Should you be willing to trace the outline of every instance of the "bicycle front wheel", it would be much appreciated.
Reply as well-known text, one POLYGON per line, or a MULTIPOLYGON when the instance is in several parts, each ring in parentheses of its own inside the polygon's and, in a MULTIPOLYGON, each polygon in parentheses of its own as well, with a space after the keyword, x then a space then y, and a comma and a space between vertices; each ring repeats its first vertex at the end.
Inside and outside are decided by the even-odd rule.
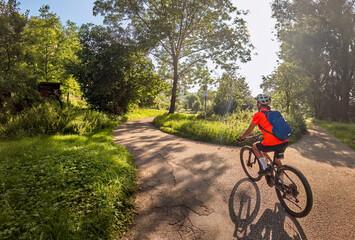
POLYGON ((311 188, 307 180, 303 174, 298 170, 292 167, 285 165, 278 168, 276 178, 275 189, 280 202, 288 213, 295 217, 299 218, 304 217, 308 215, 312 208, 313 202, 313 198, 311 188))
POLYGON ((247 176, 253 181, 258 181, 263 177, 258 174, 258 171, 259 173, 261 167, 260 163, 256 157, 251 147, 247 146, 246 146, 241 149, 240 156, 241 164, 247 176))

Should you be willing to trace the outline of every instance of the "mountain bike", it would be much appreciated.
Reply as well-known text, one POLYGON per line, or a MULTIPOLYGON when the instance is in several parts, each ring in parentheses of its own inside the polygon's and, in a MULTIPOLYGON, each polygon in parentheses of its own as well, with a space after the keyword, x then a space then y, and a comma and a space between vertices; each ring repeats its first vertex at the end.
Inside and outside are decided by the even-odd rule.
MULTIPOLYGON (((266 152, 261 152, 267 160, 268 167, 272 170, 270 175, 265 175, 267 183, 270 187, 274 186, 279 200, 286 211, 292 216, 300 218, 307 216, 311 211, 313 203, 313 198, 311 188, 306 178, 300 171, 293 167, 286 165, 278 166, 275 160, 276 158, 275 153, 272 161, 270 157, 266 152)), ((261 165, 254 152, 251 146, 245 146, 241 149, 240 158, 243 169, 248 177, 253 181, 258 181, 263 177, 257 173, 261 169, 261 165)), ((254 144, 262 134, 251 136, 242 140, 252 139, 254 144)))

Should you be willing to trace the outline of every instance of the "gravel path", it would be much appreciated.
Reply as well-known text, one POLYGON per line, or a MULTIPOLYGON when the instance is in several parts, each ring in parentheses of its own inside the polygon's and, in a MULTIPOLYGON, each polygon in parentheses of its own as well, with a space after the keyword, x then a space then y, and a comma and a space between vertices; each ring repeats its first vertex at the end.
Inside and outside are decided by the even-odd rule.
POLYGON ((312 187, 314 201, 311 213, 304 218, 296 219, 287 214, 279 203, 274 189, 268 187, 264 179, 255 184, 247 178, 239 162, 240 148, 223 146, 193 141, 181 138, 161 132, 152 125, 153 117, 139 120, 131 121, 117 127, 114 132, 115 142, 126 147, 134 155, 139 177, 139 190, 136 197, 137 213, 127 239, 219 239, 223 240, 234 239, 274 239, 285 240, 290 239, 355 240, 355 152, 330 134, 320 128, 312 127, 306 135, 297 143, 292 145, 286 150, 284 163, 294 166, 303 172, 312 187))

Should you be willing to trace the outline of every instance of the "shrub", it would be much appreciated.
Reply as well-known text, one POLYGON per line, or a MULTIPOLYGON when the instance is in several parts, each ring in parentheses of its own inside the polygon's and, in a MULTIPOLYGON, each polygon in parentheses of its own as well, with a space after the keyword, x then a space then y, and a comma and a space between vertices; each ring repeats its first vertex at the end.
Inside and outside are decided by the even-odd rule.
POLYGON ((307 126, 306 122, 304 118, 301 114, 294 114, 296 113, 292 114, 287 116, 285 116, 285 118, 288 122, 289 123, 292 130, 292 135, 290 139, 290 143, 293 143, 300 139, 303 134, 307 131, 307 126))
POLYGON ((248 121, 245 121, 246 117, 251 113, 247 112, 241 111, 239 115, 237 113, 226 116, 228 117, 223 117, 216 115, 209 117, 208 121, 204 121, 204 114, 201 113, 197 115, 179 114, 180 113, 172 114, 164 114, 155 118, 154 125, 163 131, 192 139, 215 143, 232 145, 236 143, 236 138, 242 134, 248 126, 251 118, 248 118, 248 121))
POLYGON ((198 100, 194 102, 192 106, 192 110, 197 112, 198 111, 201 109, 202 105, 200 101, 198 100))
POLYGON ((58 103, 52 102, 45 102, 36 107, 31 108, 24 111, 19 114, 9 117, 7 123, 0 126, 0 137, 3 139, 7 138, 31 136, 60 133, 67 134, 85 134, 109 127, 113 127, 117 124, 119 119, 112 116, 95 111, 67 105, 62 110, 58 103))
MULTIPOLYGON (((180 136, 196 140, 229 145, 236 145, 236 138, 242 135, 249 125, 254 113, 250 111, 239 110, 234 113, 223 116, 217 115, 208 116, 208 121, 204 121, 204 112, 196 115, 180 114, 181 113, 172 114, 164 114, 155 118, 154 123, 155 126, 163 131, 180 136)), ((301 115, 291 115, 286 118, 289 122, 293 131, 293 134, 290 140, 291 143, 299 139, 306 130, 306 123, 301 115)), ((260 133, 256 127, 252 134, 260 133)))

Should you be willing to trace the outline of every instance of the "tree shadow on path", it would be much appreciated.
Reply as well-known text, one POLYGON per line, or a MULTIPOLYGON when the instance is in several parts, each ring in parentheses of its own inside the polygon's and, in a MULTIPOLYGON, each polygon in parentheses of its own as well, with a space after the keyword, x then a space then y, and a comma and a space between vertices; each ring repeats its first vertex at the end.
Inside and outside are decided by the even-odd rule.
MULTIPOLYGON (((138 183, 139 189, 137 192, 137 214, 134 220, 134 224, 130 233, 130 239, 206 239, 206 231, 202 225, 195 221, 197 217, 207 217, 216 212, 210 200, 215 197, 215 193, 211 183, 211 179, 215 179, 224 174, 227 168, 224 164, 219 164, 224 160, 215 153, 193 153, 187 157, 180 153, 187 151, 187 143, 179 142, 177 137, 170 135, 157 132, 154 126, 150 124, 138 122, 132 122, 115 129, 114 134, 116 137, 115 142, 125 146, 135 157, 135 162, 138 167, 139 177, 138 183)), ((214 236, 208 233, 211 240, 214 236)))
POLYGON ((291 146, 297 150, 306 158, 321 162, 327 163, 333 166, 338 167, 344 167, 355 168, 355 151, 353 150, 334 136, 328 132, 316 126, 313 126, 308 129, 308 133, 302 137, 299 141, 291 146))
POLYGON ((246 178, 239 181, 234 187, 231 193, 229 201, 229 211, 231 220, 234 222, 235 226, 234 238, 241 240, 257 240, 261 239, 280 240, 306 240, 307 238, 299 222, 293 217, 287 214, 287 213, 283 208, 280 203, 276 203, 274 209, 265 209, 265 210, 256 222, 256 218, 260 210, 260 191, 257 185, 252 181, 246 178))

